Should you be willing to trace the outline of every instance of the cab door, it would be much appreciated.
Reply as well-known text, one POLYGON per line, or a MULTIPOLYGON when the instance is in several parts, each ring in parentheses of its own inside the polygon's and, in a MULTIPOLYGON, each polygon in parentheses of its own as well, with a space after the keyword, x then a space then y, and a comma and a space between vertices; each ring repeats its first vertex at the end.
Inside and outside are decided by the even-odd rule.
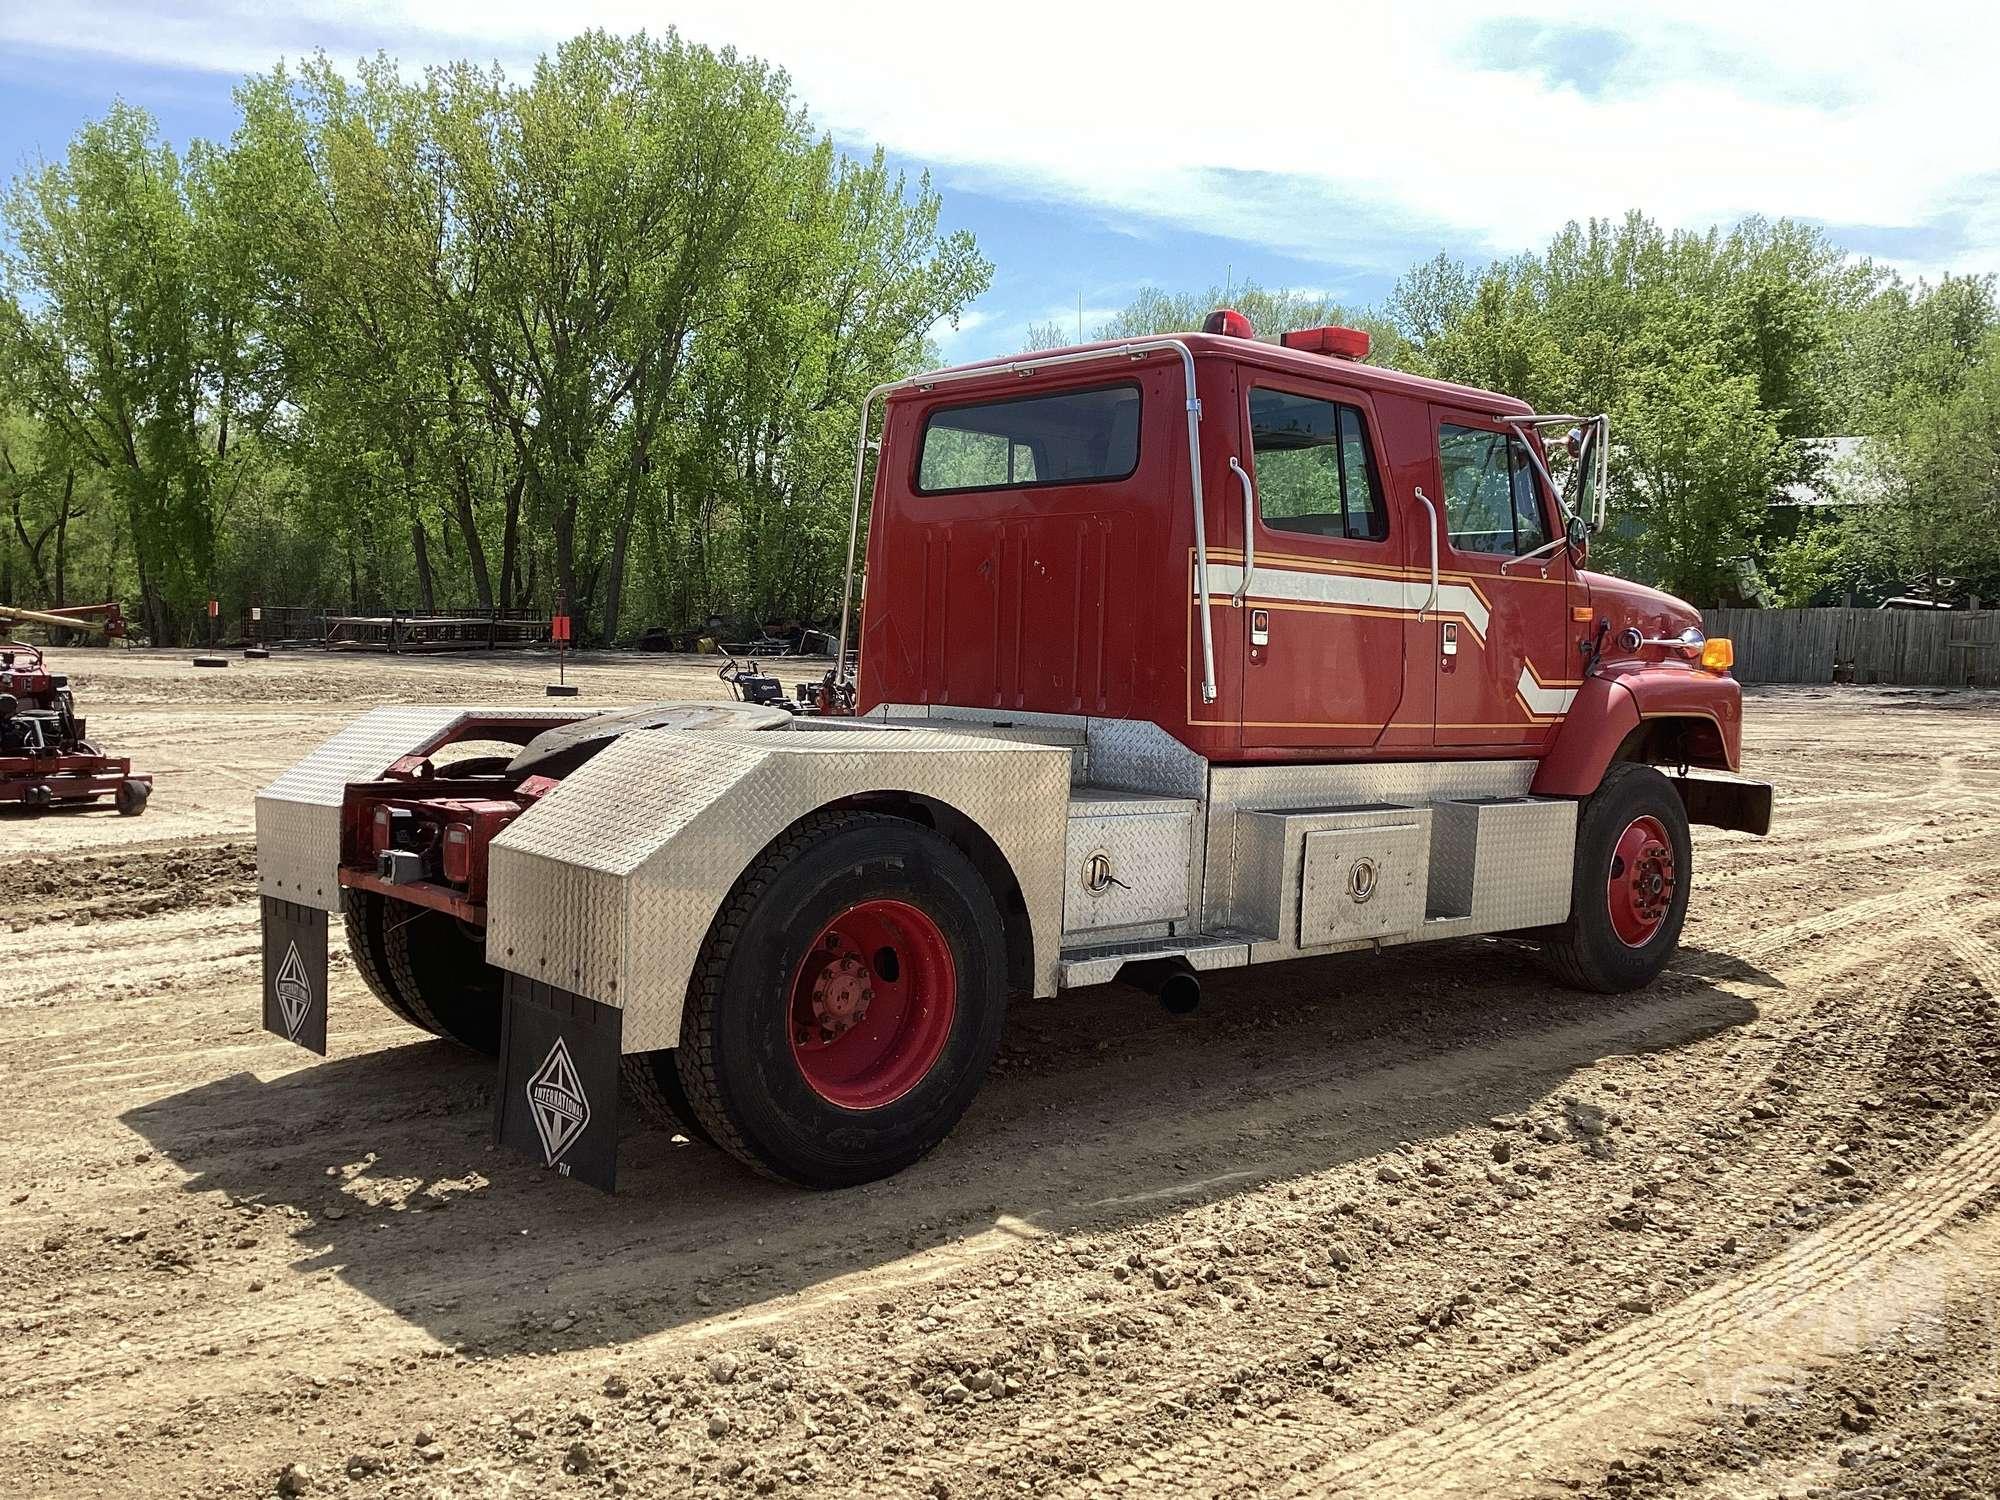
POLYGON ((1229 474, 1245 518, 1229 531, 1250 545, 1217 553, 1213 588, 1242 612, 1242 745, 1245 751, 1309 751, 1372 746, 1396 713, 1404 692, 1401 566, 1407 540, 1392 524, 1377 458, 1381 446, 1370 399, 1365 391, 1246 367, 1239 374, 1237 467, 1229 474))
POLYGON ((1551 742, 1580 684, 1570 647, 1569 598, 1575 567, 1561 536, 1559 516, 1521 432, 1487 414, 1435 405, 1431 406, 1439 537, 1439 598, 1415 632, 1416 643, 1432 657, 1435 685, 1435 742, 1441 746, 1486 746, 1534 753, 1551 742))

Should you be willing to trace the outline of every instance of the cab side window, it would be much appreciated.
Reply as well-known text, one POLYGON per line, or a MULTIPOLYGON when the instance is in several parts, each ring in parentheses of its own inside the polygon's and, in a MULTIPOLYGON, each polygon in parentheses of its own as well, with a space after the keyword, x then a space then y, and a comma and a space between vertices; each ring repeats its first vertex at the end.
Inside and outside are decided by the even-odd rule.
POLYGON ((964 491, 1082 484, 1128 478, 1137 468, 1142 393, 1136 384, 1122 384, 939 408, 926 419, 915 484, 919 494, 948 494, 964 491))
POLYGON ((1379 475, 1362 412, 1358 407, 1276 390, 1253 388, 1249 397, 1254 470, 1260 515, 1266 528, 1331 538, 1378 541, 1387 537, 1388 528, 1379 475))
POLYGON ((1522 439, 1512 434, 1440 423, 1439 432, 1440 473, 1450 545, 1457 551, 1520 556, 1543 547, 1549 541, 1532 460, 1522 439))

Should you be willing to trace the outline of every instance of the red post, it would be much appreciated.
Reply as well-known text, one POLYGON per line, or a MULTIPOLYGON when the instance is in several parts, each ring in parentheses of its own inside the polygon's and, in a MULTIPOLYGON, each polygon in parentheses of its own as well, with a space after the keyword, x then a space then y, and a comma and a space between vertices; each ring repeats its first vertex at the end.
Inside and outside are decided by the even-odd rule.
POLYGON ((569 696, 571 692, 566 685, 566 655, 571 636, 571 621, 567 609, 567 600, 559 601, 557 612, 551 617, 550 640, 558 646, 559 680, 558 685, 551 685, 547 691, 551 696, 569 696))

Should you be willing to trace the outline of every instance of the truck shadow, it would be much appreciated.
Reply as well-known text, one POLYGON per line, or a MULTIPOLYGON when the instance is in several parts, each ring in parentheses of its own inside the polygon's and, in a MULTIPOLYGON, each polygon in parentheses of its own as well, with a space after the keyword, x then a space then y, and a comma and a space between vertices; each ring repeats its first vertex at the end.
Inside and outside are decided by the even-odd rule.
MULTIPOLYGON (((1473 942, 1211 975, 1200 1012, 1170 1019, 1139 993, 1113 986, 1015 1007, 994 1076, 956 1133, 926 1161, 888 1181, 829 1195, 807 1194, 755 1178, 717 1151, 639 1124, 626 1104, 618 1196, 604 1196, 490 1145, 493 1064, 432 1040, 304 1066, 266 1081, 241 1072, 131 1110, 121 1118, 188 1173, 187 1192, 222 1196, 266 1237, 290 1235, 300 1277, 328 1272, 445 1344, 479 1354, 604 1346, 788 1296, 853 1297, 865 1308, 936 1275, 938 1246, 958 1257, 996 1255, 1043 1233, 1117 1233, 1207 1201, 1416 1144, 1439 1143, 1447 1175, 1402 1191, 1484 1191, 1485 1141, 1446 1143, 1460 1129, 1532 1110, 1555 1110, 1573 1076, 1608 1055, 1669 1053, 1755 1019, 1756 1006, 1684 967, 1630 997, 1581 996, 1552 988, 1526 956, 1502 943, 1473 942)), ((1778 982, 1739 964, 1733 981, 1778 982)), ((273 1040, 269 1067, 298 1056, 273 1040)), ((1721 955, 1689 955, 1696 968, 1720 967, 1721 955)))

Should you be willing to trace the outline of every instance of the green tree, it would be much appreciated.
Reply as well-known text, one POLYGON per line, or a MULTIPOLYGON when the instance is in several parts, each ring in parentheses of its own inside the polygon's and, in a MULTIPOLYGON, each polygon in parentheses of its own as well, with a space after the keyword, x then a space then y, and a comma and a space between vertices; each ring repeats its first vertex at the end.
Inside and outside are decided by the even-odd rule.
POLYGON ((163 143, 146 113, 120 104, 81 131, 62 162, 45 165, 17 181, 1 212, 8 235, 0 250, 0 334, 17 401, 55 432, 68 453, 105 474, 123 516, 136 566, 143 620, 155 639, 169 639, 214 586, 217 537, 242 475, 232 443, 261 417, 264 392, 252 373, 254 308, 246 301, 217 206, 218 158, 199 145, 185 162, 163 143))
MULTIPOLYGON (((1144 287, 1128 306, 1093 330, 1091 338, 1102 341, 1199 330, 1210 312, 1226 306, 1248 317, 1259 339, 1275 343, 1283 333, 1299 329, 1335 325, 1356 327, 1369 332, 1373 341, 1369 362, 1394 366, 1403 360, 1406 343, 1401 331, 1387 318, 1368 310, 1350 310, 1325 292, 1291 289, 1266 289, 1251 280, 1234 286, 1212 285, 1201 291, 1174 293, 1158 287, 1144 287)), ((1046 336, 1031 325, 1030 337, 1046 336)))
POLYGON ((1728 373, 1716 350, 1646 367, 1632 383, 1611 422, 1620 452, 1616 490, 1621 522, 1604 540, 1604 563, 1648 576, 1673 593, 1703 603, 1735 599, 1742 592, 1744 565, 1751 561, 1782 448, 1775 421, 1760 405, 1754 377, 1728 373))

